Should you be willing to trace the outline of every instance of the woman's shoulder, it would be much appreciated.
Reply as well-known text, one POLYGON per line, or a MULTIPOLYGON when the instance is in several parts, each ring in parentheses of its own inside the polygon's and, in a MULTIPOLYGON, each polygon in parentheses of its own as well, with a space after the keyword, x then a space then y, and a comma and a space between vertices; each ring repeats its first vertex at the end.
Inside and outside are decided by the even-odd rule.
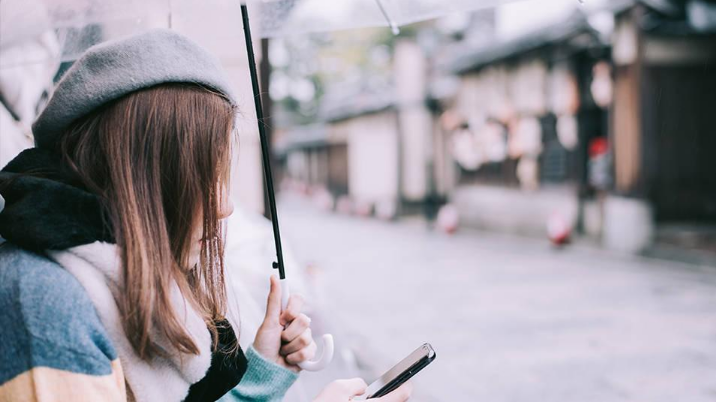
POLYGON ((108 375, 112 373, 112 361, 117 360, 117 354, 86 292, 73 275, 45 256, 26 250, 9 243, 0 244, 0 305, 3 309, 0 319, 0 385, 16 376, 33 368, 42 367, 90 375, 108 375))

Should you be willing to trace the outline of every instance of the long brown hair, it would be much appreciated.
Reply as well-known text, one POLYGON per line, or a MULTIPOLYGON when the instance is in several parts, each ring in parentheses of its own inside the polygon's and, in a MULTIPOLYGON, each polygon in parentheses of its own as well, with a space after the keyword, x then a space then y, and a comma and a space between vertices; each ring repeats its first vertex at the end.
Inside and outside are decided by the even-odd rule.
POLYGON ((227 302, 224 280, 223 231, 218 215, 229 175, 235 108, 224 95, 198 85, 177 83, 161 85, 131 93, 101 108, 73 125, 57 145, 66 165, 80 176, 88 189, 101 197, 114 238, 121 252, 125 291, 118 303, 125 331, 135 351, 142 359, 165 354, 156 341, 158 335, 165 338, 181 353, 199 354, 198 348, 179 319, 170 302, 171 289, 175 283, 184 297, 204 319, 216 344, 217 336, 216 323, 224 318, 227 302), (199 264, 188 269, 196 226, 204 226, 199 264))

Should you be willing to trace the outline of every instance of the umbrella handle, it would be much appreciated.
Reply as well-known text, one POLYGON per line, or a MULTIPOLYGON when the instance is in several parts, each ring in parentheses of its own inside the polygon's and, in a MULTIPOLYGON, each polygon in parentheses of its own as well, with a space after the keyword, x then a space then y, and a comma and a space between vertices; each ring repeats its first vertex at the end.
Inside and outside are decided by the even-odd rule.
MULTIPOLYGON (((308 360, 299 363, 298 366, 307 371, 318 371, 322 370, 329 365, 333 358, 334 352, 334 342, 332 334, 324 334, 321 338, 323 342, 323 349, 320 356, 316 359, 308 360)), ((281 303, 282 311, 286 309, 290 294, 289 284, 286 279, 280 279, 282 293, 281 298, 281 303)))

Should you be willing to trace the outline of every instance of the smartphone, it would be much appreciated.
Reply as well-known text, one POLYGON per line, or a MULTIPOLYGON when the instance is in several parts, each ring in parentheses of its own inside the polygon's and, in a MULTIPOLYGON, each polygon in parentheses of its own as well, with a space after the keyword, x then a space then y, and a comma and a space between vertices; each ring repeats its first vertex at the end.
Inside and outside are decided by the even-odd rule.
POLYGON ((368 399, 381 397, 395 390, 429 364, 434 360, 437 355, 429 343, 425 343, 384 374, 369 386, 366 391, 365 396, 368 399))

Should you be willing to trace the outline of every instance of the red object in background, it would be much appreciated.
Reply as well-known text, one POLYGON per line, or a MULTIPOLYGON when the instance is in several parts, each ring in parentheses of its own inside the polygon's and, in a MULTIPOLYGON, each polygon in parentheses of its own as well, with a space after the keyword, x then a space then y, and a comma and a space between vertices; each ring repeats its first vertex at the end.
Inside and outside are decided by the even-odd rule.
POLYGON ((598 137, 590 141, 588 153, 590 158, 593 158, 597 156, 605 154, 609 151, 609 147, 608 142, 606 137, 598 137))
POLYGON ((590 186, 597 190, 604 191, 608 190, 613 182, 611 173, 612 165, 611 154, 609 148, 609 143, 606 137, 604 136, 592 139, 589 143, 588 151, 589 157, 587 165, 588 169, 588 182, 590 186))
POLYGON ((555 246, 561 246, 568 243, 571 235, 571 228, 564 216, 558 213, 554 213, 548 218, 547 227, 548 238, 555 246))

